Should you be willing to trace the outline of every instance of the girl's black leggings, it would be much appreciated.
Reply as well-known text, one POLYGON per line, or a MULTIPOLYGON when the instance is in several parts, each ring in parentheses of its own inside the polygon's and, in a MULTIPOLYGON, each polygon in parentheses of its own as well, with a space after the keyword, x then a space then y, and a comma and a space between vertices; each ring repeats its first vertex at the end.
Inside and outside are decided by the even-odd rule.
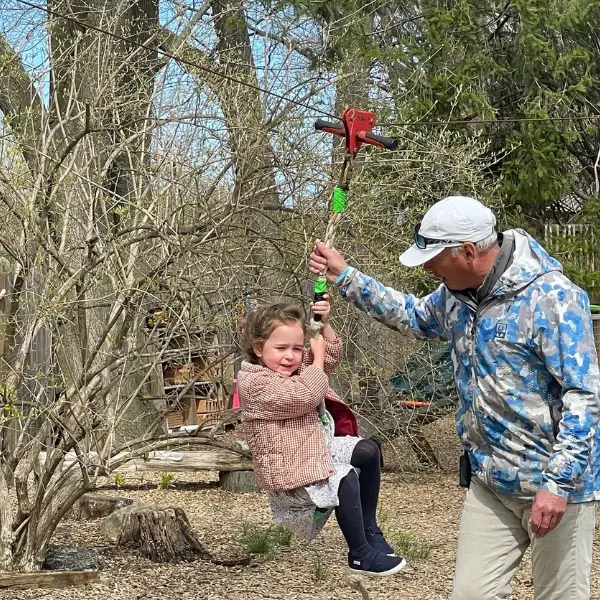
POLYGON ((366 538, 365 529, 377 528, 376 513, 380 486, 381 472, 381 457, 379 444, 371 439, 363 439, 356 444, 351 459, 351 465, 360 469, 360 476, 353 470, 341 480, 338 493, 339 505, 335 510, 337 521, 349 547, 350 554, 357 558, 364 554, 370 549, 366 538))

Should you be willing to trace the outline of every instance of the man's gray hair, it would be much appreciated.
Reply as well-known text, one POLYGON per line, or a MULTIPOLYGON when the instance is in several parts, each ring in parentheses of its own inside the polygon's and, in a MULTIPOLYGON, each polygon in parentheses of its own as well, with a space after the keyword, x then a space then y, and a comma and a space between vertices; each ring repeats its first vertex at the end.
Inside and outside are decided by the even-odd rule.
MULTIPOLYGON (((485 238, 475 243, 477 250, 483 253, 487 251, 497 243, 498 237, 496 231, 485 238)), ((460 247, 452 247, 451 250, 451 255, 455 257, 460 253, 460 247)))

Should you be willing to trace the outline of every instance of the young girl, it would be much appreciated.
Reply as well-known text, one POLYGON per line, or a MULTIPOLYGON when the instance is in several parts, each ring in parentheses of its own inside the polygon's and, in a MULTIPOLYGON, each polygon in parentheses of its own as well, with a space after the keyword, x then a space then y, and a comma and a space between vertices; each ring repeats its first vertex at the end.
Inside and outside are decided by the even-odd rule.
POLYGON ((375 521, 380 482, 380 450, 376 441, 358 437, 358 425, 354 414, 330 388, 328 376, 340 362, 342 345, 329 323, 330 306, 326 299, 311 306, 314 314, 322 315, 322 332, 310 340, 311 351, 305 349, 307 330, 301 309, 292 305, 280 303, 254 309, 248 315, 243 332, 244 361, 238 374, 239 395, 248 443, 252 454, 256 478, 263 489, 267 491, 274 520, 310 541, 318 534, 334 509, 338 523, 348 545, 348 563, 351 570, 362 574, 382 576, 394 574, 405 566, 404 558, 395 555, 375 521))

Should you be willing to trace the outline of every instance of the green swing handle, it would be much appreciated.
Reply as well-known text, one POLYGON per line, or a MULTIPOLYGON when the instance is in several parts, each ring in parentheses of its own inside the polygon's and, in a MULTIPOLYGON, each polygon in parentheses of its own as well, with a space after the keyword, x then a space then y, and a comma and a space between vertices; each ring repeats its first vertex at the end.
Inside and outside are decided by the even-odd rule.
MULTIPOLYGON (((317 302, 323 300, 327 292, 327 284, 326 279, 319 278, 315 283, 314 287, 313 298, 313 302, 317 302)), ((313 318, 315 322, 321 322, 321 315, 313 314, 313 318)))

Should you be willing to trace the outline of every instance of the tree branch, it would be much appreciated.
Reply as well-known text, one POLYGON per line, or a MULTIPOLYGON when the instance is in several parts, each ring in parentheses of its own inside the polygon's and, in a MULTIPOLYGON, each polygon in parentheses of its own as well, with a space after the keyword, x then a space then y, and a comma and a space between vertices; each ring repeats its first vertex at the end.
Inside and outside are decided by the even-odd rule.
POLYGON ((307 47, 299 46, 297 42, 288 39, 278 34, 271 32, 266 32, 248 23, 247 25, 248 29, 257 35, 276 42, 312 61, 316 60, 316 55, 314 51, 307 47))
POLYGON ((11 47, 4 36, 0 33, 0 74, 2 78, 2 85, 0 85, 0 108, 6 117, 7 123, 16 136, 27 164, 34 174, 37 170, 38 158, 34 150, 35 146, 34 140, 42 139, 42 132, 45 109, 29 75, 24 68, 19 56, 11 47))

